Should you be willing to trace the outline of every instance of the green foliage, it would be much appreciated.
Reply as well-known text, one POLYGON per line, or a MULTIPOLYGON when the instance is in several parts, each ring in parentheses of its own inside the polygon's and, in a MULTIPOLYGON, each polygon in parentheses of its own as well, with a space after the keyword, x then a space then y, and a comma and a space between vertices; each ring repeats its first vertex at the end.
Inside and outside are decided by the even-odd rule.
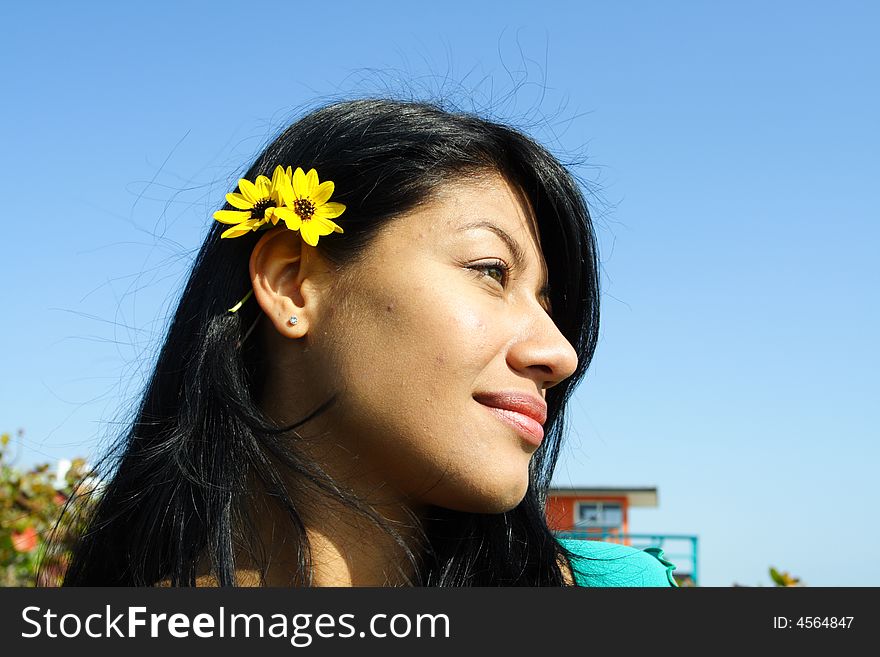
POLYGON ((794 577, 787 572, 783 571, 781 572, 770 566, 769 573, 772 580, 777 587, 788 587, 803 586, 799 578, 794 577))
MULTIPOLYGON (((0 586, 56 586, 60 583, 69 559, 70 551, 81 528, 81 521, 71 520, 76 517, 82 519, 90 506, 96 482, 83 459, 62 460, 53 471, 48 464, 37 465, 27 471, 17 468, 9 460, 9 450, 12 437, 8 432, 0 435, 0 586), (57 523, 65 507, 64 523, 57 523), (77 512, 72 514, 74 501, 77 512)), ((16 437, 21 438, 24 432, 19 430, 16 437)))

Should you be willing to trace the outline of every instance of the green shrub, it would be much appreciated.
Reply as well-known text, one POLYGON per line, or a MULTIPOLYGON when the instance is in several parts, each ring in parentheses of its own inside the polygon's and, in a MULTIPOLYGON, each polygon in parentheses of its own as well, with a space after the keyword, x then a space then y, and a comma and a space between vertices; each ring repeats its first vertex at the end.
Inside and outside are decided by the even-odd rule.
MULTIPOLYGON (((81 522, 74 520, 87 511, 96 483, 84 459, 61 460, 53 470, 48 464, 40 464, 26 470, 17 467, 10 462, 9 451, 12 438, 8 432, 0 435, 0 586, 56 586, 60 584, 69 559, 70 551, 81 528, 81 522), (64 522, 59 522, 63 510, 64 522)), ((16 435, 20 439, 24 432, 20 429, 16 435)))

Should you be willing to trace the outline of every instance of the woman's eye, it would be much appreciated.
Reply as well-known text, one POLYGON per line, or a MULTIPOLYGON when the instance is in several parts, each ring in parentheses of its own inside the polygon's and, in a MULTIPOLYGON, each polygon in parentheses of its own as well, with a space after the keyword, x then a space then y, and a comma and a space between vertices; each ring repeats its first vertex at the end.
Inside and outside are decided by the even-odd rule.
POLYGON ((507 264, 502 261, 494 261, 494 262, 476 265, 469 267, 472 270, 479 272, 489 272, 480 276, 488 276, 495 280, 504 287, 506 284, 509 272, 509 268, 507 264), (493 272, 497 273, 497 277, 491 274, 493 272))

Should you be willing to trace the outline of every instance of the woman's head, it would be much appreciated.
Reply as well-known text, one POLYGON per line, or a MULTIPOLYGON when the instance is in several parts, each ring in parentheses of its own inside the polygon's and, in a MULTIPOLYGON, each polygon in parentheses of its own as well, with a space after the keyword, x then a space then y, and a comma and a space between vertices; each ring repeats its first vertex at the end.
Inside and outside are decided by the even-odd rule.
POLYGON ((540 408, 546 390, 571 377, 578 365, 577 352, 557 328, 549 312, 545 263, 528 201, 497 172, 453 176, 420 205, 388 221, 361 252, 361 257, 337 272, 319 253, 286 228, 273 229, 256 244, 251 261, 255 296, 266 317, 262 348, 268 356, 267 384, 260 405, 270 416, 285 423, 303 417, 323 400, 335 396, 335 403, 317 418, 299 428, 299 448, 314 448, 325 468, 357 490, 416 508, 432 505, 466 512, 499 513, 515 507, 527 493, 530 459, 542 441, 541 425, 532 423, 538 433, 518 431, 488 406, 502 403, 491 395, 506 394, 534 399, 540 408), (292 314, 299 319, 294 326, 287 321, 292 314))
MULTIPOLYGON (((185 559, 207 554, 217 571, 232 572, 227 560, 238 528, 248 522, 248 503, 254 482, 278 500, 296 526, 298 490, 353 491, 370 505, 403 503, 421 511, 440 508, 446 533, 454 524, 497 535, 474 549, 491 562, 497 549, 521 565, 494 563, 495 571, 512 570, 558 573, 540 506, 558 455, 566 401, 590 363, 598 331, 597 259, 591 223, 581 192, 569 172, 535 141, 506 126, 424 104, 377 99, 339 103, 317 110, 292 125, 261 153, 244 177, 270 176, 277 165, 317 169, 322 180, 335 181, 334 198, 348 207, 336 222, 345 230, 322 238, 315 248, 303 243, 298 234, 280 227, 222 240, 223 225, 214 225, 196 261, 136 421, 121 447, 118 470, 102 502, 107 528, 124 503, 128 513, 162 516, 160 532, 172 542, 191 534, 195 548, 163 546, 138 575, 148 580, 160 573, 182 583, 190 580, 185 559), (516 393, 547 402, 545 435, 539 445, 488 407, 491 393, 516 393), (145 481, 178 476, 177 486, 149 499, 140 491, 145 481), (510 532, 531 535, 531 552, 513 556, 510 532), (255 299, 233 315, 226 309, 253 286, 255 299), (159 514, 160 505, 180 507, 178 514, 159 514), (257 319, 261 329, 245 339, 257 319)), ((432 547, 448 580, 473 581, 465 569, 480 560, 456 554, 437 534, 432 547)))

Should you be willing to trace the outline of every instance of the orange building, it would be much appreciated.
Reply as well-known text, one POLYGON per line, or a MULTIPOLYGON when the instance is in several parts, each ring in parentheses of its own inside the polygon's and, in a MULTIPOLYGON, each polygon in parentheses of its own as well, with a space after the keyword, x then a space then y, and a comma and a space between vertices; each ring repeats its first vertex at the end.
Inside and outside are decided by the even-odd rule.
POLYGON ((546 502, 546 512, 549 526, 552 530, 568 532, 576 531, 586 533, 585 538, 594 538, 589 534, 596 534, 595 539, 629 543, 629 509, 633 507, 658 507, 657 488, 650 488, 553 488, 549 490, 546 502))

